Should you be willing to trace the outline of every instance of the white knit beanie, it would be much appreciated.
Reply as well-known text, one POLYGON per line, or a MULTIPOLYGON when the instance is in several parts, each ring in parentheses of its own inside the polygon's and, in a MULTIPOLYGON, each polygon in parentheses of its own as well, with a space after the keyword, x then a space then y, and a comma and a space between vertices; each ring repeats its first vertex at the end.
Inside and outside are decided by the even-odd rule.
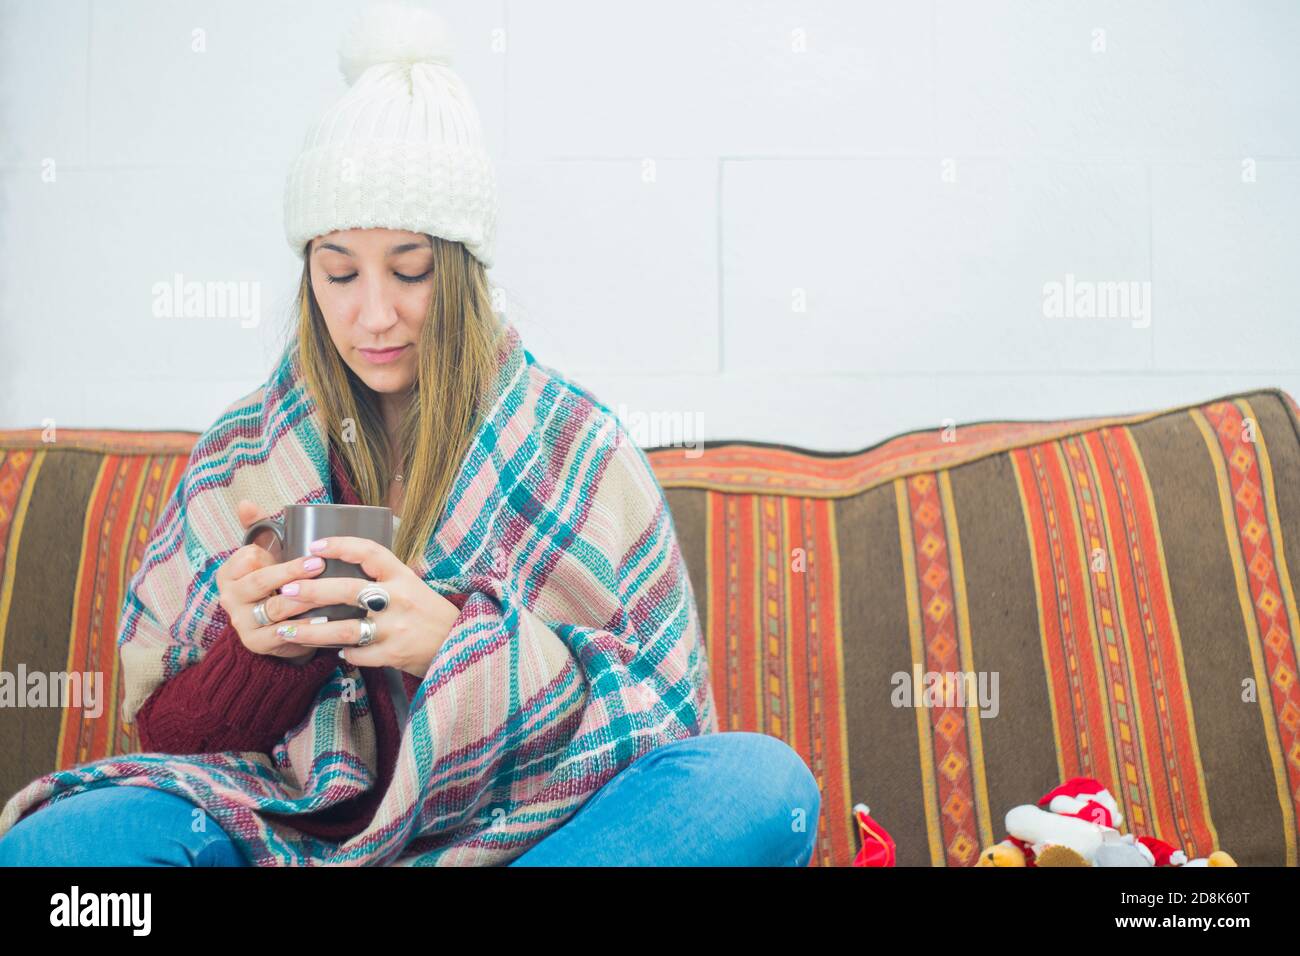
POLYGON ((284 205, 286 235, 292 250, 303 259, 308 240, 339 229, 376 227, 409 230, 461 242, 486 268, 492 265, 497 203, 495 176, 484 146, 479 115, 462 81, 453 69, 445 22, 431 10, 405 3, 381 2, 364 9, 342 40, 339 52, 340 69, 351 88, 310 130, 287 176, 284 205))

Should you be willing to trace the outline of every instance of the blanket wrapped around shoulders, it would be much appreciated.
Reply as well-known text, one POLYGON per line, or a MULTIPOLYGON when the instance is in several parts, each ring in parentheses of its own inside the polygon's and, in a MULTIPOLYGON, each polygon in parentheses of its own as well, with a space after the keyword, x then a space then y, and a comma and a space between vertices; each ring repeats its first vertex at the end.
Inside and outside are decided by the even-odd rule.
MULTIPOLYGON (((366 792, 378 779, 376 735, 364 682, 343 661, 317 694, 306 717, 268 752, 230 752, 183 756, 151 753, 114 756, 41 776, 13 795, 0 814, 0 836, 37 805, 108 785, 148 786, 178 794, 207 811, 255 865, 493 865, 510 861, 562 825, 594 792, 643 753, 675 739, 717 731, 715 708, 696 603, 665 497, 645 455, 610 410, 527 352, 514 325, 503 319, 497 375, 445 509, 415 573, 441 594, 468 596, 412 701, 391 783, 368 827, 340 844, 316 838, 258 812, 289 816, 321 810, 366 792)), ((304 385, 291 342, 264 386, 230 406, 199 438, 127 590, 117 638, 128 722, 158 685, 200 660, 228 623, 214 576, 221 562, 243 542, 235 503, 245 497, 273 515, 290 502, 330 502, 328 448, 319 411, 304 385)))

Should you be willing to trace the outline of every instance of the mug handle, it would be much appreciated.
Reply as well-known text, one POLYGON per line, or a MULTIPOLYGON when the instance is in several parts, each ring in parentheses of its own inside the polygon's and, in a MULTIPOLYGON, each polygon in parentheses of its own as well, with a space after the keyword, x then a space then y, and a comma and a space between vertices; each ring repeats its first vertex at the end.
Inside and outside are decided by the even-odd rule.
POLYGON ((276 537, 283 551, 285 540, 283 518, 262 518, 249 527, 244 538, 244 545, 251 544, 259 531, 266 529, 271 530, 276 537))

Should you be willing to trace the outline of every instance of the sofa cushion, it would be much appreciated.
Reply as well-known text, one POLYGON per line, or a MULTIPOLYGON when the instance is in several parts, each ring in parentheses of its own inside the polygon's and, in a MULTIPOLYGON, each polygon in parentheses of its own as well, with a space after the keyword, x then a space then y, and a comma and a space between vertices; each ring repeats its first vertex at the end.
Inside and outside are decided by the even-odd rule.
MULTIPOLYGON (((897 840, 899 865, 971 865, 981 846, 1005 837, 1003 816, 1072 776, 1096 777, 1117 797, 1128 828, 1185 847, 1191 857, 1224 847, 1242 864, 1296 864, 1296 820, 1300 805, 1300 692, 1297 685, 1297 609, 1292 572, 1300 563, 1300 444, 1295 401, 1278 390, 1261 390, 1191 406, 1106 419, 986 423, 907 433, 860 452, 832 454, 754 442, 709 442, 702 451, 665 447, 648 452, 670 504, 705 629, 721 729, 765 731, 790 743, 813 769, 823 794, 815 864, 844 865, 858 848, 851 807, 862 801, 897 840), (960 688, 987 694, 921 706, 927 674, 972 675, 960 688)), ((132 725, 122 723, 114 637, 122 596, 167 497, 181 476, 195 432, 0 431, 0 672, 102 672, 109 693, 97 717, 75 707, 0 707, 0 800, 44 772, 140 747, 132 725)))

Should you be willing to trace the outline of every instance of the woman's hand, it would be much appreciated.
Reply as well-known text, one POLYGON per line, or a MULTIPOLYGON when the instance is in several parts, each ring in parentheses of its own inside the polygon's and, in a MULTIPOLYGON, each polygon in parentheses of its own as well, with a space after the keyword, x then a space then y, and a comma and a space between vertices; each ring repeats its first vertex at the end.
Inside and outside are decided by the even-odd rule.
MULTIPOLYGON (((372 582, 386 589, 390 601, 384 611, 369 613, 378 631, 373 642, 365 647, 345 647, 339 654, 355 666, 392 666, 423 679, 461 611, 420 578, 389 549, 369 539, 336 535, 310 544, 312 554, 356 564, 372 581, 348 577, 300 579, 285 583, 280 590, 306 606, 321 607, 333 604, 356 605, 361 589, 372 582)), ((300 623, 288 641, 305 646, 324 645, 355 645, 361 635, 359 618, 323 623, 300 623)))
MULTIPOLYGON (((226 611, 242 643, 254 653, 286 658, 296 663, 304 663, 315 654, 315 649, 284 640, 277 632, 280 622, 315 606, 289 597, 274 594, 275 590, 288 582, 319 574, 325 563, 319 558, 298 559, 277 564, 280 548, 276 545, 274 554, 255 541, 236 550, 219 567, 216 576, 220 604, 226 611), (263 627, 254 619, 252 607, 261 601, 266 601, 265 610, 272 623, 263 627)), ((253 502, 241 500, 238 505, 240 522, 246 530, 261 517, 253 502)))

